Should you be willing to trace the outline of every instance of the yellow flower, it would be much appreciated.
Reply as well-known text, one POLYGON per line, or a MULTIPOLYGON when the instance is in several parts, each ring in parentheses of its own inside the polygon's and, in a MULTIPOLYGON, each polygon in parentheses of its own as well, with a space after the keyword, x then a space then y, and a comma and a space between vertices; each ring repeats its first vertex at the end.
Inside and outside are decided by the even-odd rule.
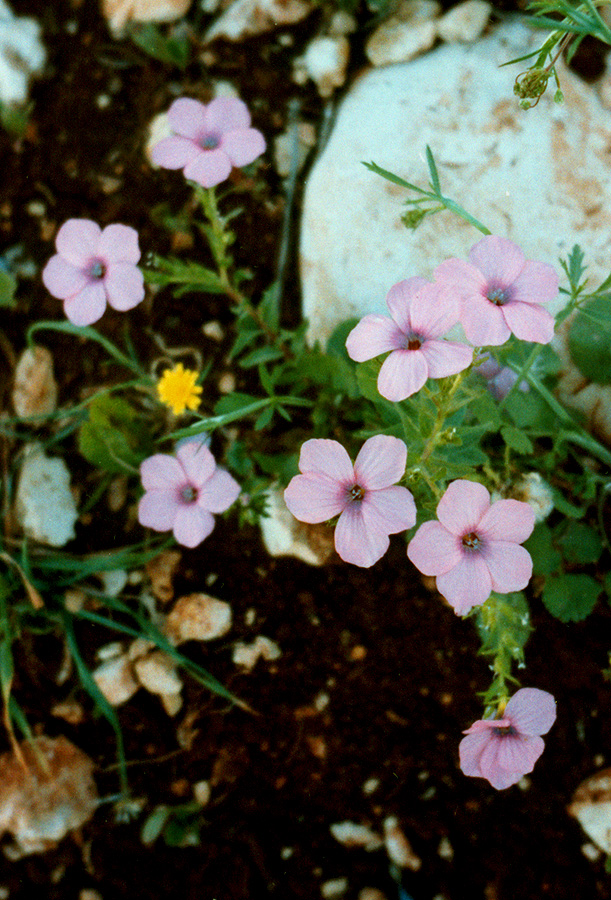
POLYGON ((186 409, 195 410, 199 407, 201 400, 199 396, 202 392, 202 387, 195 383, 199 376, 199 372, 183 368, 182 363, 178 363, 173 369, 166 369, 157 384, 157 390, 160 400, 173 410, 174 415, 181 415, 186 409))

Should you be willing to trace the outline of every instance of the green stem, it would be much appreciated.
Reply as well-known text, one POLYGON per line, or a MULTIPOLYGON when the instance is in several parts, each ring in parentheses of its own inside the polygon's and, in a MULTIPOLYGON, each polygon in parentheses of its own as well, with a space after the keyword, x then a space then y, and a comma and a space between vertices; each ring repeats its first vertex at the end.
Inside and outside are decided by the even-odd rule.
POLYGON ((142 376, 144 372, 139 364, 120 351, 113 343, 89 326, 79 327, 68 322, 42 321, 34 324, 28 329, 26 340, 29 347, 34 348, 33 335, 39 331, 46 330, 69 334, 95 341, 106 350, 109 356, 136 374, 142 376))
POLYGON ((420 461, 420 465, 426 461, 433 452, 439 441, 439 437, 443 429, 448 414, 453 411, 451 402, 453 398, 464 379, 467 369, 457 374, 449 390, 443 397, 438 405, 436 417, 432 431, 424 447, 420 461))

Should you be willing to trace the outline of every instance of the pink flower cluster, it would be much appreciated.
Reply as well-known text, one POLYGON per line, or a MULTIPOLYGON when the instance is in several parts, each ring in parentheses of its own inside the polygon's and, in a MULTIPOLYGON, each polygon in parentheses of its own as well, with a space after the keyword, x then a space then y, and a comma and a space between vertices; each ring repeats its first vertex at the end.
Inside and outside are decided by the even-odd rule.
POLYGON ((544 749, 544 742, 541 736, 549 731, 556 718, 555 700, 549 692, 533 688, 524 688, 517 691, 505 708, 501 718, 478 720, 469 728, 459 746, 460 766, 465 775, 486 778, 495 789, 502 790, 518 782, 523 775, 531 772, 544 749))

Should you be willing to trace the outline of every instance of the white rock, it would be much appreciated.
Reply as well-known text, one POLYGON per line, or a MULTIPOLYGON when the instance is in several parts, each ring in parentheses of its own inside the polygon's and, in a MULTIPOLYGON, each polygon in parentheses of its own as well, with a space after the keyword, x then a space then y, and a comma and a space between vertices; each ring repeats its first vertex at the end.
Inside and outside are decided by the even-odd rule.
POLYGON ((569 813, 577 819, 587 836, 607 855, 611 854, 611 769, 605 769, 590 777, 580 784, 573 796, 571 803, 567 808, 569 813))
POLYGON ((78 514, 73 496, 70 490, 70 473, 63 459, 47 457, 40 443, 27 445, 19 479, 16 498, 16 510, 17 520, 28 537, 54 547, 61 547, 75 537, 74 526, 78 518, 78 514))
POLYGON ((291 556, 314 566, 321 566, 328 560, 333 550, 333 531, 323 526, 312 526, 305 525, 294 518, 284 503, 282 492, 273 486, 267 493, 267 509, 268 515, 260 520, 261 533, 266 550, 273 557, 291 556))
POLYGON ((294 63, 294 80, 299 84, 304 84, 309 79, 314 81, 321 97, 326 98, 330 97, 336 88, 341 87, 345 81, 350 49, 349 40, 342 35, 315 37, 308 45, 303 56, 296 59, 294 63))
POLYGON ((182 682, 177 673, 174 661, 164 652, 158 650, 136 660, 133 665, 136 676, 141 685, 150 692, 158 695, 179 694, 182 688, 182 682))
POLYGON ((115 598, 119 596, 128 582, 128 571, 121 569, 109 570, 98 572, 97 576, 102 583, 103 589, 105 594, 110 597, 115 598))
POLYGON ((383 846, 384 842, 382 838, 367 826, 348 821, 338 823, 334 823, 329 827, 332 835, 338 842, 347 847, 352 848, 361 848, 369 852, 377 850, 383 846))
POLYGON ((420 858, 414 853, 409 842, 399 824, 397 817, 393 816, 388 816, 384 821, 383 825, 384 829, 384 842, 388 856, 393 863, 401 868, 407 868, 413 871, 419 870, 422 864, 420 858))
POLYGON ((288 177, 295 164, 297 172, 302 168, 309 153, 316 143, 316 131, 313 123, 301 122, 296 125, 297 135, 292 127, 274 139, 274 160, 277 173, 284 178, 288 177), (292 162, 296 155, 296 163, 292 162))
POLYGON ((312 12, 314 5, 308 0, 235 0, 213 24, 204 36, 204 43, 208 43, 220 37, 233 41, 239 41, 251 36, 261 34, 281 26, 294 24, 302 20, 312 12))
POLYGON ((485 0, 467 0, 451 9, 440 18, 437 24, 437 35, 446 42, 472 42, 481 35, 488 22, 493 7, 485 0))
POLYGON ((231 606, 226 602, 212 597, 204 593, 196 593, 178 598, 166 620, 164 629, 169 641, 173 644, 178 645, 190 640, 197 640, 206 641, 216 639, 224 635, 231 629, 232 621, 232 613, 231 606))
POLYGON ((0 102, 9 105, 17 105, 24 104, 28 98, 29 83, 32 77, 41 73, 46 61, 46 51, 40 39, 41 26, 35 19, 27 17, 16 17, 6 2, 0 0, 0 102))
POLYGON ((159 696, 165 711, 171 717, 175 716, 179 712, 183 705, 183 701, 180 693, 163 693, 159 696))
POLYGON ((253 669, 257 661, 261 658, 268 661, 272 661, 278 658, 282 655, 280 648, 275 642, 265 636, 259 635, 255 639, 250 645, 243 642, 237 642, 234 647, 232 655, 232 659, 235 664, 243 666, 249 671, 253 669))
POLYGON ((327 880, 321 884, 321 896, 326 900, 334 900, 344 895, 348 889, 349 885, 348 878, 344 877, 327 880))
POLYGON ((404 0, 395 14, 384 21, 372 34, 366 43, 365 52, 372 65, 379 67, 410 60, 432 47, 437 35, 436 19, 440 10, 440 5, 434 0, 404 0))
POLYGON ((41 346, 35 346, 24 351, 19 359, 16 367, 12 399, 14 410, 19 417, 26 418, 30 416, 38 416, 47 415, 55 411, 57 404, 58 386, 54 377, 53 358, 49 350, 41 346))
MULTIPOLYGON (((524 64, 500 68, 498 64, 527 52, 533 41, 532 32, 513 20, 475 44, 443 45, 416 61, 369 72, 354 84, 340 108, 330 140, 310 174, 305 191, 300 254, 304 315, 310 320, 309 339, 325 341, 339 321, 369 313, 388 313, 384 298, 393 284, 412 275, 431 277, 433 269, 448 256, 464 257, 481 234, 447 210, 426 219, 416 230, 407 230, 399 220, 409 193, 370 172, 361 163, 369 160, 426 189, 429 179, 425 158, 426 143, 430 145, 439 167, 442 190, 495 232, 523 246, 528 257, 555 265, 578 241, 584 249, 592 284, 600 283, 609 272, 611 185, 611 159, 604 149, 611 144, 611 123, 593 90, 570 72, 560 72, 566 104, 558 107, 549 91, 534 110, 521 111, 512 92, 514 79, 524 64)), ((564 303, 561 298, 548 308, 554 313, 564 303)))
POLYGON ((91 673, 99 689, 111 705, 118 706, 128 701, 136 693, 140 686, 133 674, 131 664, 127 656, 123 655, 103 662, 91 673))
POLYGON ((184 16, 192 4, 192 0, 101 0, 101 6, 102 12, 106 19, 110 30, 116 37, 121 35, 125 26, 129 22, 167 22, 174 21, 184 16))
POLYGON ((202 780, 193 784, 193 790, 194 798, 200 806, 204 807, 209 803, 211 796, 211 789, 210 782, 206 780, 202 780))

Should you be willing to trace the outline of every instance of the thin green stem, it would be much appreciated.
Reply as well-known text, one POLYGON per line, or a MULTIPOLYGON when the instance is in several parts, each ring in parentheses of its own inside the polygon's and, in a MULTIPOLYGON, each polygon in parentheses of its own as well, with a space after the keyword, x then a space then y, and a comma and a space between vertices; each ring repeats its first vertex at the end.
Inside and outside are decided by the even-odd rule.
POLYGON ((139 363, 129 357, 121 351, 110 341, 91 327, 78 327, 68 322, 42 321, 33 324, 28 330, 26 338, 27 343, 30 348, 34 347, 33 337, 36 332, 46 330, 69 334, 95 341, 106 350, 110 357, 141 377, 145 373, 139 363))

